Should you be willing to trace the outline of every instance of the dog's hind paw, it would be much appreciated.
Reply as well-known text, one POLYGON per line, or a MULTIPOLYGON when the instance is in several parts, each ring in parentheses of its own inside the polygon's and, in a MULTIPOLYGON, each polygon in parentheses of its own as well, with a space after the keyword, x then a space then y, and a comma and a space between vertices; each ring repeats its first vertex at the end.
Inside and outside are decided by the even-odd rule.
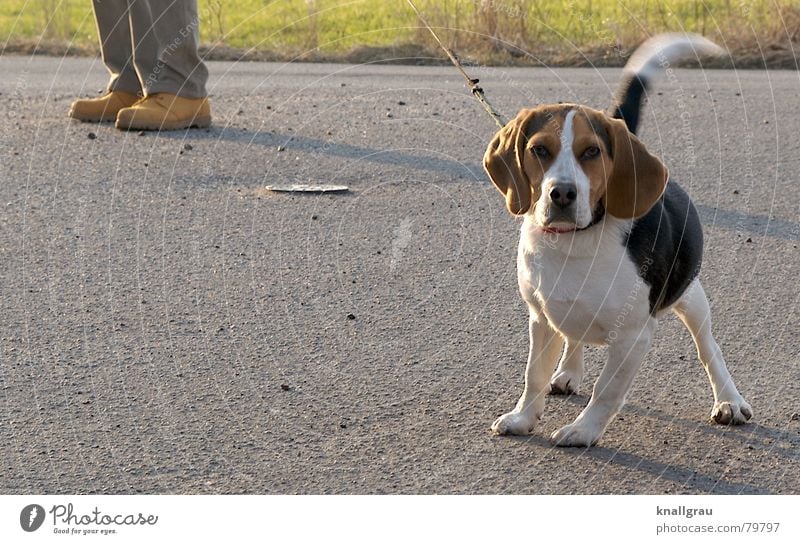
POLYGON ((727 425, 738 425, 745 424, 753 415, 752 409, 748 403, 741 397, 738 401, 732 402, 722 402, 715 404, 711 414, 711 419, 718 424, 727 425))
POLYGON ((536 417, 527 415, 521 412, 513 411, 501 416, 495 420, 491 427, 492 432, 498 435, 529 435, 533 430, 538 420, 536 417))
POLYGON ((580 377, 571 372, 565 370, 558 373, 552 378, 550 385, 550 395, 566 395, 577 394, 581 379, 580 377))

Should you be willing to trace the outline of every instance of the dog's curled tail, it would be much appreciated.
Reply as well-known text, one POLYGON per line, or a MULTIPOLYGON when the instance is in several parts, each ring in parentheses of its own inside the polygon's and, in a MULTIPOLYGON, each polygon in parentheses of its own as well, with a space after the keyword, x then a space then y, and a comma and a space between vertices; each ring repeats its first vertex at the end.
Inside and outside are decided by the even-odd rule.
POLYGON ((624 120, 630 132, 636 133, 638 125, 642 100, 652 78, 659 70, 666 69, 673 63, 684 60, 698 59, 705 56, 719 56, 725 53, 723 49, 703 36, 690 33, 665 33, 650 38, 635 50, 623 70, 623 75, 615 102, 607 112, 611 117, 624 120))

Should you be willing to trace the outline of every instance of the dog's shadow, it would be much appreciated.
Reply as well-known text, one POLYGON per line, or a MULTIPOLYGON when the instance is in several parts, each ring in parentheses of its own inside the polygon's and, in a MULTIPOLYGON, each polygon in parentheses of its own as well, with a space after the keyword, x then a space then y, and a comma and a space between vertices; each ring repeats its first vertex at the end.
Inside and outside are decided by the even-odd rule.
MULTIPOLYGON (((691 467, 658 461, 622 449, 602 446, 602 440, 600 445, 589 448, 558 448, 559 453, 572 458, 589 458, 647 474, 654 478, 668 480, 689 488, 693 491, 718 494, 775 494, 780 490, 705 474, 691 467)), ((650 408, 644 408, 635 404, 627 404, 620 415, 656 419, 660 424, 679 425, 687 430, 702 433, 710 439, 730 439, 732 434, 746 448, 784 457, 796 461, 797 444, 790 442, 788 432, 753 422, 742 426, 721 426, 710 423, 684 419, 650 408)), ((546 437, 539 435, 511 437, 511 439, 535 448, 555 448, 546 437)), ((556 396, 564 402, 583 408, 588 401, 587 397, 580 395, 556 396)))
POLYGON ((721 494, 773 494, 774 490, 739 481, 724 480, 688 467, 665 463, 646 458, 638 454, 601 446, 586 449, 566 448, 563 451, 566 456, 586 457, 645 473, 656 479, 668 480, 689 488, 694 492, 721 494))

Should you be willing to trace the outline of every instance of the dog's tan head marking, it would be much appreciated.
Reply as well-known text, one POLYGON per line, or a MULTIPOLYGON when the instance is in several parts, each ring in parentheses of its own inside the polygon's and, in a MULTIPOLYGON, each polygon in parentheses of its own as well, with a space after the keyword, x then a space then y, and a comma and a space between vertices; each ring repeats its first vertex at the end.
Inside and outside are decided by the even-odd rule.
POLYGON ((548 105, 522 111, 495 135, 484 156, 484 167, 495 186, 504 194, 509 212, 515 216, 533 211, 536 221, 544 226, 552 222, 565 222, 565 207, 570 207, 571 221, 580 229, 591 221, 593 212, 601 201, 609 214, 619 218, 636 218, 646 213, 660 197, 666 185, 668 173, 663 163, 649 152, 636 136, 629 132, 623 121, 609 118, 602 112, 578 105, 548 105), (554 195, 565 186, 575 188, 574 204, 553 207, 554 195))

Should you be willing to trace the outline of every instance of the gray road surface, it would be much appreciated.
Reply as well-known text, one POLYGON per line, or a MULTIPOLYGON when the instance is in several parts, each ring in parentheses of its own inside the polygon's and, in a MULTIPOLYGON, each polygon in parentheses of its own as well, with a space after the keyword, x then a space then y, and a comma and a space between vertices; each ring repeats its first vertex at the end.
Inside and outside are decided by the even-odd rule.
MULTIPOLYGON (((450 68, 377 66, 210 63, 215 125, 209 130, 142 135, 71 122, 65 116, 73 97, 97 95, 107 76, 97 60, 0 57, 0 123, 2 138, 0 197, 0 493, 795 493, 800 492, 800 332, 797 326, 800 169, 800 80, 797 72, 676 71, 660 80, 643 117, 642 137, 690 192, 701 210, 707 241, 702 277, 713 304, 714 329, 739 388, 754 407, 754 423, 737 429, 710 425, 711 391, 688 334, 674 318, 665 319, 624 409, 596 449, 553 449, 545 437, 580 413, 605 352, 590 348, 581 396, 549 399, 543 423, 530 438, 500 438, 488 432, 493 418, 513 407, 521 388, 527 348, 527 314, 516 288, 515 259, 518 225, 480 169, 480 158, 495 129, 450 68), (350 185, 350 194, 317 196, 267 194, 263 185, 309 181, 350 185)), ((620 75, 617 69, 473 69, 498 109, 508 114, 537 102, 578 101, 604 109, 620 75)))

